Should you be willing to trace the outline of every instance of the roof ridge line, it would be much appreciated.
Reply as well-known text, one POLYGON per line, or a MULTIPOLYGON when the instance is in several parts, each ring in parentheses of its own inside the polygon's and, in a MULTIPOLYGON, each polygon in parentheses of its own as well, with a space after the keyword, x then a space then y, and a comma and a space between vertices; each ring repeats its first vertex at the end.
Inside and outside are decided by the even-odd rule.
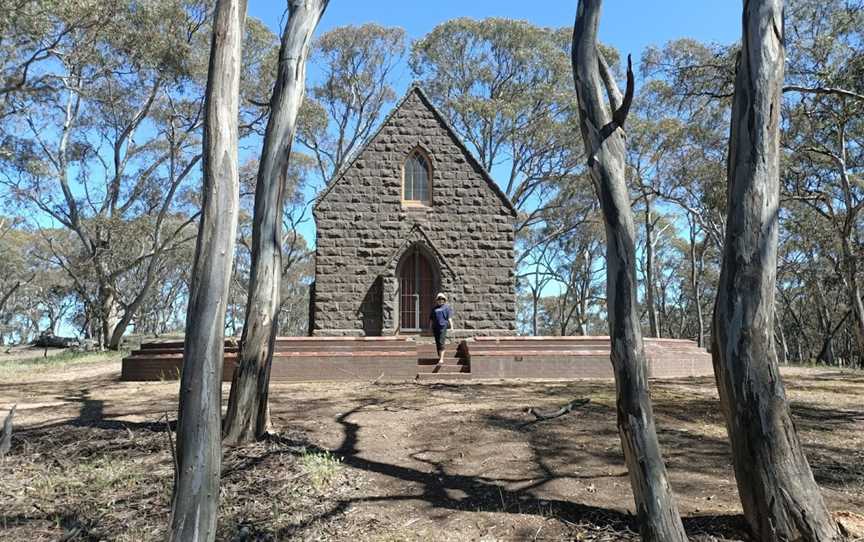
POLYGON ((437 108, 423 89, 419 82, 415 80, 411 84, 403 96, 383 119, 376 130, 353 155, 350 160, 345 162, 335 174, 322 192, 316 197, 312 209, 314 215, 318 207, 335 185, 339 183, 347 171, 351 169, 370 144, 376 139, 383 129, 392 119, 413 93, 417 94, 423 102, 449 134, 451 138, 467 157, 473 167, 477 169, 489 186, 510 212, 513 217, 518 216, 518 211, 505 193, 496 183, 489 172, 477 159, 464 143, 447 118, 437 108))

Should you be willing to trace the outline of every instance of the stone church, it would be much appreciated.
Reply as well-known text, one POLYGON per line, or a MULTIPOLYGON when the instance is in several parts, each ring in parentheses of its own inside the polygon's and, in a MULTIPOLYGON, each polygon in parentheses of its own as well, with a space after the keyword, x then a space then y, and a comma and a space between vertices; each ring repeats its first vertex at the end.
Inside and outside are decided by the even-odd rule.
POLYGON ((314 209, 317 231, 314 283, 310 295, 310 334, 317 336, 371 336, 416 334, 428 331, 428 318, 437 292, 445 292, 454 311, 454 337, 515 334, 514 220, 517 210, 473 156, 419 86, 414 85, 355 157, 334 179, 319 197, 314 209))

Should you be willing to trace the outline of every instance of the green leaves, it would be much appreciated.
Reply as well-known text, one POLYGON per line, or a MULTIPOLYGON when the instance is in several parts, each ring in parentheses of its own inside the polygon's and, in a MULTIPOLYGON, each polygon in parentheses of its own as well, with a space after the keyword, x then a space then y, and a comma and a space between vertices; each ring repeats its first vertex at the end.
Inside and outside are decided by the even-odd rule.
POLYGON ((322 35, 314 45, 309 62, 323 71, 321 78, 309 85, 298 122, 298 141, 313 152, 318 163, 321 177, 327 183, 353 152, 368 139, 384 113, 384 106, 396 98, 393 82, 395 71, 406 53, 406 35, 403 29, 368 23, 363 25, 338 27, 322 35))
POLYGON ((528 206, 544 207, 557 189, 560 181, 581 167, 582 155, 576 128, 575 102, 569 56, 569 29, 542 28, 524 21, 496 18, 480 20, 459 18, 441 24, 412 46, 410 66, 424 88, 487 170, 508 169, 510 176, 496 179, 517 208, 528 210, 528 206))

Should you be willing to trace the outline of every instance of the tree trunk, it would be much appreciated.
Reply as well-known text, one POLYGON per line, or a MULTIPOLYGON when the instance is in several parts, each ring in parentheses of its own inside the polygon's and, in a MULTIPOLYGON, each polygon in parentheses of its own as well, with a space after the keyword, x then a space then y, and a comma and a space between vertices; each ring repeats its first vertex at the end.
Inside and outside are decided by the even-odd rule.
POLYGON ((16 281, 16 283, 0 297, 0 315, 2 315, 4 309, 7 302, 22 285, 24 283, 21 281, 16 281))
POLYGON ((779 372, 773 336, 779 192, 779 125, 784 58, 782 0, 744 0, 742 46, 737 68, 728 159, 727 228, 713 322, 712 353, 719 393, 731 443, 737 483, 745 515, 755 539, 766 542, 799 540, 818 541, 839 539, 839 532, 823 501, 795 431, 779 372))
POLYGON ((697 247, 696 249, 697 236, 694 222, 688 217, 688 222, 690 222, 690 245, 689 249, 690 265, 690 280, 697 320, 697 344, 700 348, 704 348, 705 344, 704 339, 704 314, 701 295, 700 294, 700 281, 704 256, 704 250, 701 251, 697 258, 697 247))
POLYGON ((106 283, 101 283, 98 289, 99 311, 99 345, 102 350, 109 346, 112 329, 112 315, 114 311, 114 304, 115 300, 113 288, 106 283))
POLYGON ((281 231, 286 177, 297 116, 304 95, 306 59, 313 34, 329 0, 293 0, 288 3, 289 17, 282 36, 277 78, 270 102, 271 111, 265 134, 256 185, 251 254, 250 284, 238 366, 233 377, 224 429, 224 440, 229 444, 247 442, 266 435, 269 425, 268 390, 280 299, 280 283, 282 266, 281 231))
POLYGON ((538 320, 539 316, 538 309, 540 294, 539 287, 535 285, 532 289, 532 336, 538 336, 538 320))
POLYGON ((224 323, 234 252, 238 215, 239 184, 238 149, 239 86, 242 42, 246 5, 245 0, 218 0, 215 9, 205 102, 202 215, 197 238, 187 312, 177 431, 177 466, 172 503, 170 540, 178 542, 211 541, 215 539, 221 465, 220 418, 221 412, 221 382, 224 347, 224 323))
POLYGON ((833 333, 828 333, 823 339, 822 346, 816 358, 817 362, 830 366, 835 365, 835 357, 833 347, 833 333))
POLYGON ((785 332, 783 323, 781 318, 777 323, 777 335, 780 337, 781 351, 779 358, 779 362, 783 365, 789 364, 789 350, 785 332))
POLYGON ((651 206, 651 199, 646 194, 645 199, 644 221, 645 231, 645 276, 646 298, 646 307, 648 312, 650 337, 660 337, 658 322, 658 317, 655 298, 654 277, 654 251, 653 220, 651 206))
POLYGON ((846 272, 846 284, 853 317, 853 329, 859 352, 864 351, 864 303, 862 303, 862 294, 859 280, 858 279, 858 264, 857 257, 853 252, 849 234, 844 234, 841 244, 842 244, 843 266, 846 272))
POLYGON ((667 477, 655 430, 653 411, 648 390, 646 361, 637 310, 635 251, 635 230, 628 191, 625 182, 625 147, 623 125, 632 99, 633 75, 628 58, 627 92, 623 99, 598 49, 597 34, 601 0, 579 0, 574 28, 572 54, 573 73, 580 114, 580 126, 592 179, 603 211, 607 239, 607 299, 612 361, 616 381, 618 428, 630 478, 643 540, 670 542, 687 540, 667 477), (603 96, 604 85, 612 107, 611 113, 603 96))
POLYGON ((578 307, 577 324, 576 335, 583 336, 587 335, 587 317, 586 294, 583 293, 583 297, 579 301, 578 307))

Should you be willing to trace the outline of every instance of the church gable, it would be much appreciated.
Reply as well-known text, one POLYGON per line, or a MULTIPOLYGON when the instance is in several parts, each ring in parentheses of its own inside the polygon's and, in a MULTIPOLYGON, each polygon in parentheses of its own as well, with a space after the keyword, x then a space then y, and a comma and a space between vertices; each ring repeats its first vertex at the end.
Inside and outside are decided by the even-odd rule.
POLYGON ((515 329, 514 224, 515 209, 418 87, 413 87, 385 120, 378 131, 345 169, 333 180, 315 204, 316 227, 315 287, 312 299, 312 332, 317 335, 376 335, 420 331, 437 292, 446 291, 455 306, 464 334, 509 334, 515 329))
POLYGON ((417 204, 431 207, 443 205, 465 206, 467 197, 469 206, 480 205, 489 206, 497 212, 514 217, 517 211, 488 173, 465 146, 443 116, 434 106, 419 86, 414 85, 396 106, 369 141, 341 171, 319 197, 315 206, 316 214, 333 207, 329 200, 372 206, 373 211, 382 203, 405 205, 417 204), (416 190, 418 186, 415 173, 420 173, 418 163, 428 163, 428 194, 416 190))

